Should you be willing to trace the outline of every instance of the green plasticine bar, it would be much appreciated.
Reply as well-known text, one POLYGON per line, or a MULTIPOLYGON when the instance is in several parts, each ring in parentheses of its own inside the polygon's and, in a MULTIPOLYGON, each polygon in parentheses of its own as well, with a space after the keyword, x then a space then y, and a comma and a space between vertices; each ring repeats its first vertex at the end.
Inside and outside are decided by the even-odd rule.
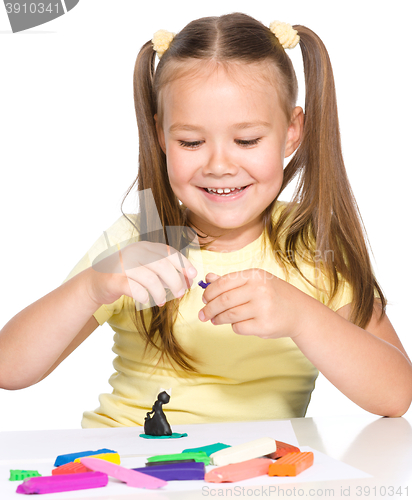
POLYGON ((40 477, 41 475, 38 471, 32 470, 10 470, 10 476, 9 480, 12 481, 19 481, 23 480, 27 478, 36 477, 40 477))
POLYGON ((205 465, 209 465, 210 459, 205 452, 201 451, 202 452, 189 452, 176 454, 164 455, 159 455, 146 458, 148 463, 153 462, 174 461, 178 461, 183 460, 193 459, 197 462, 204 462, 205 465))
POLYGON ((211 454, 226 448, 228 448, 231 446, 221 443, 214 443, 216 444, 207 445, 202 447, 194 448, 183 450, 183 453, 199 452, 201 451, 205 452, 209 457, 211 454))

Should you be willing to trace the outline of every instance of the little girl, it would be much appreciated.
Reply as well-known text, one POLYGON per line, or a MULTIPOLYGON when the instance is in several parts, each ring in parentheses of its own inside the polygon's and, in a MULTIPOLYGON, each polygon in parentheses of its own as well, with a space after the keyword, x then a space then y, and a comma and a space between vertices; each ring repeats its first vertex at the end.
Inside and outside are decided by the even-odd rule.
POLYGON ((303 417, 319 370, 351 400, 372 413, 395 417, 406 413, 412 398, 412 365, 385 313, 386 299, 373 274, 361 223, 342 160, 333 76, 326 48, 309 28, 274 22, 268 27, 241 13, 195 20, 176 35, 162 30, 143 46, 137 58, 134 77, 134 94, 139 133, 139 173, 135 182, 141 195, 140 214, 120 217, 71 272, 65 283, 12 318, 0 334, 0 387, 16 390, 36 383, 47 376, 100 325, 107 321, 115 332, 113 393, 100 395, 100 407, 83 415, 82 427, 142 425, 161 388, 172 388, 166 416, 171 425, 208 422, 303 417), (300 44, 306 80, 305 112, 296 106, 297 80, 286 50, 300 44), (299 180, 292 203, 279 202, 281 192, 297 174, 299 180), (196 285, 201 278, 210 283, 205 290, 196 285), (284 169, 284 158, 294 156, 284 169))

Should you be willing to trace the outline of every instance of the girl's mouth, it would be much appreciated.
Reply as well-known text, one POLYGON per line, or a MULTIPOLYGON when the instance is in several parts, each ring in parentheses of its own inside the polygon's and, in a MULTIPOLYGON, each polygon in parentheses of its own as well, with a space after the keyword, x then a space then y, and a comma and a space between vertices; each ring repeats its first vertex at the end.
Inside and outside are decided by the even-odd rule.
POLYGON ((233 197, 240 193, 244 191, 248 186, 242 186, 244 187, 226 188, 202 188, 205 192, 213 196, 220 197, 233 197))

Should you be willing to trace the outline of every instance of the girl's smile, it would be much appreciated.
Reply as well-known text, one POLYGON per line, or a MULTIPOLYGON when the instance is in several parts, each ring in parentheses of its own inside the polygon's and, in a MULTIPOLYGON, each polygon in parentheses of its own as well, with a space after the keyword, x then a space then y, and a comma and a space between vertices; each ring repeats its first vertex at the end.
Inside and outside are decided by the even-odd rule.
POLYGON ((272 71, 260 65, 231 64, 227 69, 215 64, 212 69, 208 66, 187 79, 180 78, 173 81, 165 87, 162 97, 162 123, 157 122, 159 141, 166 155, 169 180, 175 194, 188 210, 189 221, 206 234, 213 237, 220 236, 211 249, 218 251, 232 251, 241 248, 259 237, 262 231, 262 213, 278 195, 283 179, 283 160, 293 152, 299 144, 302 109, 296 107, 289 126, 275 88, 266 81, 269 75, 261 76, 265 70, 273 78, 272 71))

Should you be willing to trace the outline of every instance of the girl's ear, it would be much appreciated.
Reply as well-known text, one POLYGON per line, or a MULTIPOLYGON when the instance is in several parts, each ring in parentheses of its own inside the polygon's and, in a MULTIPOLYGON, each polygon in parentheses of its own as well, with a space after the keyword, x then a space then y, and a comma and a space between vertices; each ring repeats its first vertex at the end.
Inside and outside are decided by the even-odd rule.
POLYGON ((298 147, 302 139, 303 133, 304 115, 302 107, 295 107, 292 113, 291 120, 289 124, 287 134, 287 138, 285 150, 285 158, 290 156, 298 147))
POLYGON ((159 143, 162 150, 166 155, 166 150, 164 133, 163 128, 160 124, 158 120, 157 113, 156 115, 155 113, 154 118, 156 125, 156 130, 159 143))

